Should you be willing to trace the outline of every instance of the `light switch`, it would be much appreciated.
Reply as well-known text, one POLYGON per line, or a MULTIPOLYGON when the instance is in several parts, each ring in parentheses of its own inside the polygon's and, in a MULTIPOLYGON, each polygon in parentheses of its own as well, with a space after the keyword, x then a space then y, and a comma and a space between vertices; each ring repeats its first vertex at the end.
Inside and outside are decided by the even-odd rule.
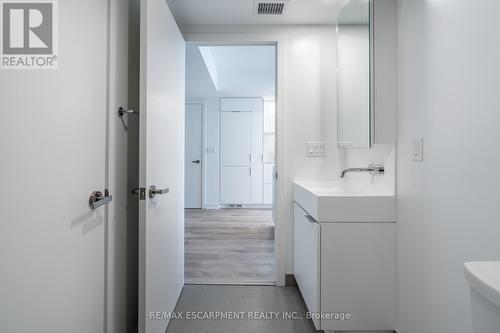
POLYGON ((423 159, 423 138, 417 138, 412 140, 412 160, 415 161, 422 161, 423 159))
POLYGON ((216 148, 214 147, 208 147, 207 146, 206 151, 208 154, 212 154, 216 153, 216 148))
POLYGON ((306 147, 306 156, 309 157, 324 157, 326 156, 325 145, 327 145, 323 142, 307 142, 306 147))

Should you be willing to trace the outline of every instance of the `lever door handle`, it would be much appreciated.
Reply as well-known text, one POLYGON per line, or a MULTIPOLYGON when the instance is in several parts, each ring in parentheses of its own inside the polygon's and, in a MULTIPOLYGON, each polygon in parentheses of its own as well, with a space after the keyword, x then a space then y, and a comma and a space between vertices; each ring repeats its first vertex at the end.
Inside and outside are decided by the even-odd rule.
POLYGON ((150 198, 154 198, 157 196, 155 195, 160 195, 169 193, 169 188, 161 189, 157 189, 155 185, 151 185, 149 191, 149 196, 150 198))
POLYGON ((109 192, 106 188, 104 195, 100 191, 96 191, 92 192, 89 198, 89 205, 91 209, 95 209, 104 205, 112 201, 112 197, 113 196, 109 195, 109 192))
POLYGON ((122 106, 120 106, 118 110, 118 113, 119 117, 123 117, 125 114, 129 114, 138 115, 139 113, 134 111, 134 110, 126 108, 122 106))
POLYGON ((199 160, 193 160, 192 163, 199 164, 202 162, 199 160))

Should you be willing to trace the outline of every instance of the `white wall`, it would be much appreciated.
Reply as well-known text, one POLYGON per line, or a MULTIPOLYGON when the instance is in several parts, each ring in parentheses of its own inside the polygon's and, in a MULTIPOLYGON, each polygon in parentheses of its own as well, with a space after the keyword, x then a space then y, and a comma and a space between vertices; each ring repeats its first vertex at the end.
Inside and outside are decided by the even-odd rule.
POLYGON ((349 182, 356 188, 362 188, 368 184, 374 188, 386 193, 395 194, 396 188, 396 145, 384 144, 382 145, 375 145, 371 148, 367 149, 343 149, 339 150, 339 159, 338 163, 339 171, 344 168, 355 167, 366 167, 370 164, 382 164, 385 168, 385 175, 372 177, 369 173, 348 173, 345 177, 345 181, 349 182))
POLYGON ((472 331, 471 325, 468 287, 463 276, 463 262, 473 260, 500 260, 500 212, 499 208, 500 158, 498 151, 500 144, 500 98, 500 45, 498 41, 500 2, 496 0, 466 1, 433 0, 400 0, 398 9, 399 51, 399 119, 398 182, 399 232, 398 320, 401 333, 443 332, 468 333, 472 331), (411 162, 411 139, 424 137, 424 162, 411 162))
POLYGON ((286 199, 286 211, 280 212, 285 218, 282 228, 286 242, 286 273, 293 273, 292 232, 292 185, 294 180, 327 180, 338 177, 337 169, 336 128, 336 78, 335 73, 336 65, 335 30, 334 26, 256 27, 233 27, 186 26, 182 28, 184 34, 197 33, 263 33, 273 36, 277 34, 285 36, 285 76, 286 96, 285 101, 281 101, 285 106, 285 133, 277 134, 284 136, 285 145, 284 160, 285 173, 280 175, 287 178, 286 199), (328 141, 328 158, 306 158, 306 141, 328 141))

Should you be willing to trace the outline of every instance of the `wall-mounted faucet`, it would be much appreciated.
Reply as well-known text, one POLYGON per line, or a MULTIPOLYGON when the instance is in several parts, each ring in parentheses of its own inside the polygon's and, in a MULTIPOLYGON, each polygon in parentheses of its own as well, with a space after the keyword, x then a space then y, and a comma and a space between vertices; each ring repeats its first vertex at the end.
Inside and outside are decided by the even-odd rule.
POLYGON ((375 175, 384 175, 385 171, 385 169, 383 165, 379 164, 371 164, 366 168, 347 168, 341 171, 340 178, 344 178, 347 173, 354 172, 369 172, 372 176, 375 175))

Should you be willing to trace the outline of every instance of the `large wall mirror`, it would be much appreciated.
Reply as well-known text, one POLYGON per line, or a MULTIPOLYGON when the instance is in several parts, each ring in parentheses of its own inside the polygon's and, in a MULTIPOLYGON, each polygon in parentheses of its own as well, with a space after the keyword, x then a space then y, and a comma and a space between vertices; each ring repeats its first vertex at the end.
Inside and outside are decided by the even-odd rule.
POLYGON ((372 146, 371 85, 371 47, 370 0, 351 0, 343 9, 337 20, 337 66, 338 120, 338 148, 368 148, 372 146))

